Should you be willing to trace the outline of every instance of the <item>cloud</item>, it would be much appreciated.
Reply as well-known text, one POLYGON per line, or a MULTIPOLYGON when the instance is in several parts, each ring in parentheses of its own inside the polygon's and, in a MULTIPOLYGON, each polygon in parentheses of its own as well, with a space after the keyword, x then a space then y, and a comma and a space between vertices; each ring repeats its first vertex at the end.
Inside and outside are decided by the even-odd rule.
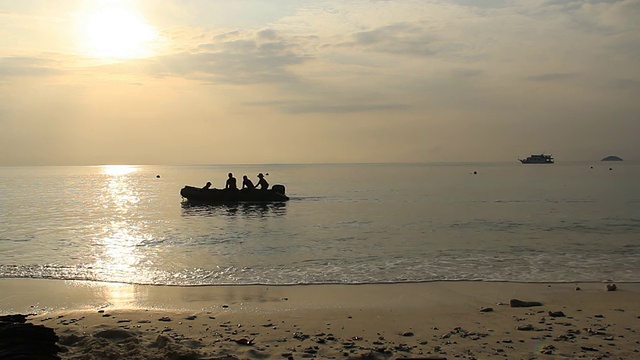
POLYGON ((531 81, 542 82, 548 82, 561 81, 572 78, 576 77, 578 75, 575 73, 544 73, 546 74, 542 74, 529 76, 526 78, 531 81))
POLYGON ((640 91, 640 80, 634 79, 615 79, 610 81, 610 84, 613 88, 625 90, 631 90, 640 91))
POLYGON ((399 23, 380 27, 365 31, 356 32, 351 35, 352 40, 337 45, 341 47, 356 48, 360 48, 366 51, 417 56, 432 56, 438 53, 438 37, 425 31, 422 27, 417 24, 405 23, 399 23))
POLYGON ((453 77, 466 79, 478 77, 484 74, 484 71, 478 69, 462 68, 456 68, 451 70, 451 73, 453 77))
POLYGON ((152 69, 160 75, 181 76, 192 78, 214 83, 245 84, 295 82, 297 77, 288 67, 301 64, 314 58, 314 56, 306 52, 293 39, 281 35, 273 29, 265 29, 255 32, 230 31, 212 36, 210 42, 200 44, 189 52, 183 52, 157 58, 153 62, 152 69))
POLYGON ((257 32, 257 34, 258 38, 272 40, 276 40, 277 36, 277 32, 275 30, 271 29, 264 29, 257 32))
POLYGON ((59 68, 58 62, 50 59, 34 57, 4 57, 0 59, 0 77, 20 77, 24 76, 31 77, 36 77, 56 75, 63 73, 59 68))
POLYGON ((566 0, 555 0, 548 1, 538 6, 529 8, 528 14, 548 18, 562 19, 567 25, 580 31, 588 32, 596 34, 611 35, 626 31, 632 31, 637 30, 637 20, 640 15, 640 0, 590 0, 586 1, 566 0))
POLYGON ((292 114, 325 113, 331 114, 376 111, 385 111, 406 110, 411 107, 405 104, 381 103, 353 103, 349 102, 337 103, 333 103, 318 101, 267 101, 265 102, 247 102, 243 105, 254 106, 261 106, 270 107, 275 106, 281 108, 285 113, 292 114))
POLYGON ((507 0, 481 0, 483 1, 475 0, 453 0, 452 3, 459 5, 480 8, 501 8, 506 7, 510 5, 511 1, 507 0))

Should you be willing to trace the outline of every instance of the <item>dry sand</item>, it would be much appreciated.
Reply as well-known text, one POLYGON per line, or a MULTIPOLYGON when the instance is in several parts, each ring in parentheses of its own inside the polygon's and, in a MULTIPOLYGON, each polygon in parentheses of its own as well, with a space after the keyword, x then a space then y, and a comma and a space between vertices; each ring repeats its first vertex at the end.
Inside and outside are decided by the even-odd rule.
POLYGON ((606 291, 604 283, 558 284, 533 284, 486 282, 442 282, 406 284, 284 286, 234 286, 178 287, 141 286, 44 280, 0 279, 0 314, 33 312, 29 322, 54 328, 60 339, 62 359, 291 359, 311 358, 334 359, 577 359, 640 359, 640 284, 618 284, 617 291, 606 291), (514 308, 508 303, 513 299, 542 302, 541 306, 514 308))

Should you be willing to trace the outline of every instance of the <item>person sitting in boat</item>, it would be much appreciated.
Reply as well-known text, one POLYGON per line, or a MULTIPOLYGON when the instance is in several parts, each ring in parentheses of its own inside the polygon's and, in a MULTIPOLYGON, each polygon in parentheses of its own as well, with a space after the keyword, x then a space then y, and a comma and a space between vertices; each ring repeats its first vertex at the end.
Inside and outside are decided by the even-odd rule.
POLYGON ((260 190, 267 190, 269 185, 267 181, 264 179, 264 175, 261 173, 260 173, 256 176, 258 176, 259 180, 256 186, 257 189, 259 187, 260 190))
POLYGON ((205 186, 202 187, 202 190, 206 190, 210 189, 210 188, 212 184, 211 182, 207 182, 205 186))
POLYGON ((242 189, 253 190, 255 189, 255 187, 253 183, 250 179, 248 179, 247 175, 245 175, 243 176, 242 189))
POLYGON ((238 190, 237 185, 236 178, 232 176, 234 175, 232 173, 228 173, 228 179, 226 180, 225 189, 226 190, 238 190))

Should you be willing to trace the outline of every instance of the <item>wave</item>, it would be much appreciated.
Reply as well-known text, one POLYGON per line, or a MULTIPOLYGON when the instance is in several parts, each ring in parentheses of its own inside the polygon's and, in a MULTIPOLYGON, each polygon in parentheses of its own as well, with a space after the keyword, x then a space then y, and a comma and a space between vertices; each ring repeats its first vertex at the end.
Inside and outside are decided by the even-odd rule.
POLYGON ((21 278, 94 281, 146 285, 189 286, 244 285, 299 285, 409 283, 439 281, 471 281, 545 283, 562 283, 607 281, 626 282, 640 282, 640 259, 631 253, 618 251, 600 255, 580 256, 569 253, 548 254, 543 252, 528 253, 510 249, 506 253, 480 256, 464 256, 454 251, 442 252, 437 258, 425 259, 406 259, 370 260, 362 262, 346 262, 338 260, 305 260, 285 266, 279 265, 246 267, 230 266, 207 269, 199 268, 173 270, 144 267, 114 269, 109 267, 90 266, 86 265, 66 266, 52 264, 36 265, 0 265, 0 278, 21 278))

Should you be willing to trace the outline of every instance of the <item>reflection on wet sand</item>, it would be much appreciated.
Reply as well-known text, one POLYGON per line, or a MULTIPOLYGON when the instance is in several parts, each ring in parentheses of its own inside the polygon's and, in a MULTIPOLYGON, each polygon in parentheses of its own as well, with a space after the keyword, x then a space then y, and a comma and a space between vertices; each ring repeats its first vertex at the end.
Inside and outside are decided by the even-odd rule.
POLYGON ((234 203, 206 204, 187 202, 182 202, 182 212, 183 216, 233 216, 261 217, 282 216, 286 214, 286 202, 260 203, 234 203))
POLYGON ((102 289, 102 295, 105 298, 107 306, 122 308, 133 308, 137 306, 141 300, 145 300, 147 289, 136 285, 120 283, 103 283, 96 285, 96 289, 102 289))

